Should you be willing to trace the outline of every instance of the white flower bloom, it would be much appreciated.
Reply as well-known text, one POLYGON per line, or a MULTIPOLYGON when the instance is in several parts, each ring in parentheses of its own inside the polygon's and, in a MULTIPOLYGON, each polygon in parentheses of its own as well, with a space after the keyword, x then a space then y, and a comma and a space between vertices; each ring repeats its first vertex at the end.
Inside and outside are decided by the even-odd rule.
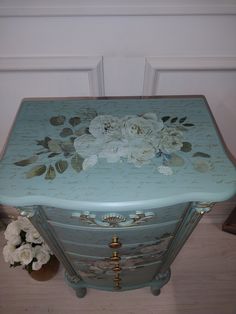
POLYGON ((183 133, 175 128, 165 128, 161 131, 160 138, 159 149, 163 152, 167 154, 170 154, 176 151, 179 151, 183 145, 183 133))
POLYGON ((38 260, 36 261, 42 264, 40 265, 46 264, 50 259, 50 255, 47 249, 46 249, 42 246, 41 245, 37 245, 36 247, 35 245, 35 255, 34 257, 38 260))
POLYGON ((42 265, 40 262, 33 262, 32 265, 32 270, 37 271, 40 269, 41 269, 42 265))
POLYGON ((13 235, 8 235, 7 238, 8 243, 12 245, 16 246, 20 244, 21 244, 22 240, 20 235, 11 234, 13 235))
POLYGON ((90 168, 94 166, 97 162, 98 160, 97 155, 93 155, 89 157, 88 157, 85 159, 84 160, 82 166, 83 170, 85 170, 85 171, 90 168))
POLYGON ((160 165, 162 166, 160 166, 157 168, 159 172, 160 173, 167 176, 170 175, 174 174, 173 173, 173 171, 171 167, 160 165))
POLYGON ((128 162, 133 163, 136 167, 140 167, 145 164, 149 164, 151 159, 155 157, 155 150, 152 145, 149 144, 143 141, 144 142, 136 141, 138 142, 133 142, 131 146, 129 147, 128 162))
POLYGON ((52 255, 53 253, 49 247, 45 242, 44 244, 43 242, 42 247, 44 250, 48 251, 48 253, 52 255))
POLYGON ((126 140, 114 140, 104 144, 100 153, 99 152, 99 157, 101 158, 105 158, 107 161, 111 163, 119 161, 121 157, 127 157, 128 151, 128 141, 126 140))
POLYGON ((21 231, 20 227, 18 223, 18 221, 12 221, 7 227, 4 233, 4 235, 6 239, 7 240, 11 240, 9 239, 13 237, 14 236, 19 236, 21 231))
POLYGON ((163 121, 158 119, 158 117, 153 113, 147 113, 140 117, 133 116, 135 117, 130 116, 124 117, 123 122, 122 133, 124 137, 128 139, 131 138, 142 138, 149 139, 158 135, 158 133, 163 127, 163 121))
POLYGON ((26 244, 19 247, 15 250, 16 258, 22 265, 27 265, 31 262, 34 257, 34 249, 30 244, 26 244))
POLYGON ((103 144, 101 140, 98 139, 98 140, 93 136, 89 134, 85 134, 75 139, 74 144, 74 145, 76 152, 84 158, 90 157, 92 155, 97 155, 101 150, 103 144))
POLYGON ((16 257, 15 252, 16 249, 14 245, 7 243, 8 244, 4 246, 3 251, 3 255, 5 262, 12 264, 17 261, 16 257))
POLYGON ((26 240, 27 242, 39 244, 43 242, 43 239, 35 228, 32 225, 32 227, 26 234, 26 240))
POLYGON ((121 136, 121 126, 120 119, 111 115, 99 115, 92 120, 89 127, 89 132, 96 138, 107 138, 105 139, 112 138, 120 138, 121 136))
POLYGON ((32 224, 29 219, 25 217, 19 216, 17 222, 18 220, 18 224, 20 228, 20 229, 26 232, 31 229, 34 228, 32 224))

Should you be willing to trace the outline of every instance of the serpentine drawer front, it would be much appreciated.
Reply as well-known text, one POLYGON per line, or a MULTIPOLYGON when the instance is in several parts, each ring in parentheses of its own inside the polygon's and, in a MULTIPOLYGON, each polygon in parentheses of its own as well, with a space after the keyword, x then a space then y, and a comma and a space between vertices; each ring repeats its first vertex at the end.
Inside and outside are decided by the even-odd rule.
POLYGON ((64 99, 27 99, 23 101, 16 119, 3 157, 0 163, 0 203, 17 207, 21 215, 28 217, 41 234, 65 268, 65 280, 75 290, 78 297, 85 296, 87 287, 111 291, 122 291, 150 286, 153 294, 158 295, 162 286, 170 280, 170 266, 204 213, 208 212, 215 202, 226 200, 235 195, 236 187, 235 168, 226 154, 205 98, 201 96, 179 97, 132 98, 64 99))
POLYGON ((53 208, 45 207, 44 209, 48 220, 76 226, 105 227, 131 227, 145 225, 151 225, 155 223, 160 223, 167 222, 171 220, 176 220, 180 219, 183 215, 186 209, 188 204, 184 203, 185 204, 181 204, 163 207, 152 210, 142 210, 122 211, 122 207, 118 213, 114 212, 100 211, 101 212, 91 211, 75 211, 65 210, 58 208, 53 208))

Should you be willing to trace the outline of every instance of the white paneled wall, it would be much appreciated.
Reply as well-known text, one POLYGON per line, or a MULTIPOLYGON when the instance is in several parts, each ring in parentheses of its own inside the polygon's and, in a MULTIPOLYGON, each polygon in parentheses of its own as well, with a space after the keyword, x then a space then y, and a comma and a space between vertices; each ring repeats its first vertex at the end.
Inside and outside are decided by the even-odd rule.
POLYGON ((184 94, 205 94, 226 142, 232 153, 236 156, 235 126, 236 114, 236 0, 207 0, 203 1, 191 0, 187 1, 181 0, 171 1, 145 0, 83 0, 79 1, 71 0, 44 0, 40 1, 12 0, 1 0, 0 5, 0 151, 2 149, 20 102, 22 98, 30 97, 77 96, 106 96, 184 94))

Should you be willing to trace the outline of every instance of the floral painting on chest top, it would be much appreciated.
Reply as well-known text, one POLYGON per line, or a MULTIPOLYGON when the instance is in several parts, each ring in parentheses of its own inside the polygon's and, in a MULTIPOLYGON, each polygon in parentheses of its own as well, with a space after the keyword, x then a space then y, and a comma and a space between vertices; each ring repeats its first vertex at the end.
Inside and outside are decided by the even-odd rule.
MULTIPOLYGON (((25 175, 27 179, 43 175, 46 180, 54 180, 56 176, 62 174, 71 166, 78 173, 82 171, 87 171, 97 165, 102 159, 109 163, 127 162, 134 167, 140 167, 151 164, 155 165, 157 173, 168 176, 174 174, 175 167, 182 167, 185 163, 185 159, 181 153, 190 153, 192 150, 192 144, 185 140, 185 135, 190 129, 195 127, 193 123, 189 122, 187 117, 166 116, 160 117, 157 113, 149 112, 137 115, 127 115, 120 117, 109 115, 97 114, 96 110, 88 109, 81 111, 81 114, 68 118, 62 115, 51 117, 49 121, 52 128, 57 128, 59 131, 57 139, 49 134, 36 142, 35 154, 22 160, 14 162, 16 166, 23 167, 28 167, 25 175)), ((212 169, 213 166, 210 160, 210 155, 203 152, 196 152, 190 156, 194 159, 193 166, 196 171, 204 173, 212 169)))

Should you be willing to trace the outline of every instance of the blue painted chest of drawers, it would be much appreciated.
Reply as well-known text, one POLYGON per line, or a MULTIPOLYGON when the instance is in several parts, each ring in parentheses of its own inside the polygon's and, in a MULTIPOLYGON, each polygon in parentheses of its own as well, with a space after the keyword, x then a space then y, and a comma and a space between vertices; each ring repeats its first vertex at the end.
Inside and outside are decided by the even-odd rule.
POLYGON ((209 211, 214 203, 225 200, 233 196, 236 190, 236 177, 235 168, 225 153, 214 122, 204 97, 159 97, 144 99, 139 98, 69 99, 27 99, 22 102, 3 157, 0 164, 0 203, 17 207, 21 214, 28 217, 45 239, 65 268, 66 280, 76 291, 78 297, 83 297, 88 287, 112 291, 121 291, 150 286, 153 294, 158 295, 161 287, 170 279, 170 265, 201 218, 203 214, 209 211))

